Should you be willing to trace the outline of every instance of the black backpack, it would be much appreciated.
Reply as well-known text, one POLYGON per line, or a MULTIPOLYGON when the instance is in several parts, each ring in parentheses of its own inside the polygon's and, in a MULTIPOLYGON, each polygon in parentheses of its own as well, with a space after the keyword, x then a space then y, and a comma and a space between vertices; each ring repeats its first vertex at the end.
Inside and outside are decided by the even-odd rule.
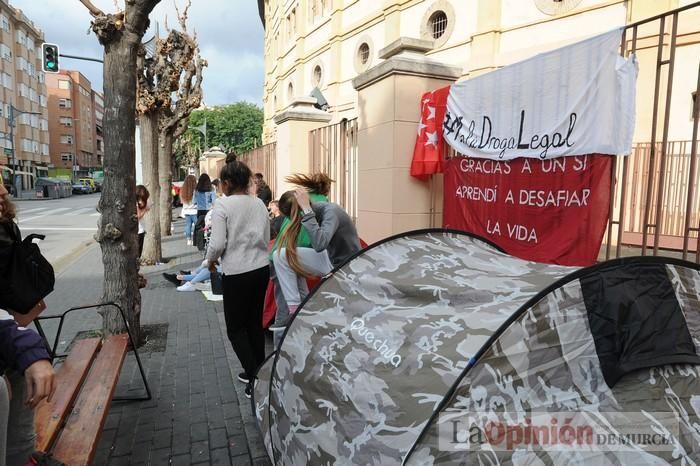
POLYGON ((25 314, 29 312, 54 289, 55 279, 54 271, 51 265, 41 253, 38 245, 32 243, 34 239, 45 240, 45 235, 31 234, 22 241, 20 231, 13 222, 3 222, 3 226, 7 231, 12 242, 6 246, 11 249, 5 256, 9 259, 5 267, 5 276, 0 278, 0 308, 14 311, 21 314, 25 314))

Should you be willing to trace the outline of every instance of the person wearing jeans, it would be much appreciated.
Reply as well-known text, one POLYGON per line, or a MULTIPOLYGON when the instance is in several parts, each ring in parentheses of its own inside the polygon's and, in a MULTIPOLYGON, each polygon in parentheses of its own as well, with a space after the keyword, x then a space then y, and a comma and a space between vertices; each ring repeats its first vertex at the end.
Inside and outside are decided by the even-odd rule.
POLYGON ((295 314, 301 301, 301 292, 307 285, 301 281, 310 276, 325 276, 360 250, 359 238, 352 220, 342 208, 336 204, 328 202, 316 202, 311 204, 306 188, 301 188, 294 191, 289 191, 282 195, 279 202, 280 209, 290 220, 290 225, 285 229, 280 242, 286 246, 273 254, 273 262, 278 280, 290 313, 295 314), (289 239, 296 238, 302 226, 309 233, 312 248, 297 247, 296 242, 289 239))
POLYGON ((227 335, 244 371, 237 378, 246 384, 245 395, 250 399, 255 381, 254 376, 265 357, 265 341, 262 319, 266 291, 269 279, 269 262, 267 248, 269 240, 269 223, 267 209, 261 200, 248 193, 252 180, 252 173, 245 163, 228 159, 220 175, 222 190, 226 196, 219 199, 214 205, 212 213, 212 230, 206 257, 210 271, 214 271, 217 264, 221 264, 223 289, 224 311, 227 335))
POLYGON ((194 175, 188 175, 184 181, 180 193, 180 198, 182 205, 181 216, 185 217, 185 233, 187 245, 193 245, 193 236, 194 228, 197 218, 197 206, 194 200, 194 192, 196 188, 197 181, 194 175))
MULTIPOLYGON (((177 291, 197 291, 197 289, 194 285, 210 280, 211 276, 211 273, 208 268, 208 262, 204 260, 203 264, 194 270, 186 274, 177 274, 163 273, 164 278, 177 286, 177 291)), ((217 271, 221 274, 221 267, 217 265, 217 271)))

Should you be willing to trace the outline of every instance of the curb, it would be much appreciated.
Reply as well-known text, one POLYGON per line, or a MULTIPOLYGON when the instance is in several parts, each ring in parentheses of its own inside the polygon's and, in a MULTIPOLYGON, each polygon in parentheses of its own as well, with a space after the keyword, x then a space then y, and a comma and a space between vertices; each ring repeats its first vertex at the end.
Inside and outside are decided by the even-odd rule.
POLYGON ((58 276, 65 272, 66 270, 86 252, 99 244, 94 239, 90 239, 82 243, 68 253, 57 260, 52 264, 56 276, 58 276))

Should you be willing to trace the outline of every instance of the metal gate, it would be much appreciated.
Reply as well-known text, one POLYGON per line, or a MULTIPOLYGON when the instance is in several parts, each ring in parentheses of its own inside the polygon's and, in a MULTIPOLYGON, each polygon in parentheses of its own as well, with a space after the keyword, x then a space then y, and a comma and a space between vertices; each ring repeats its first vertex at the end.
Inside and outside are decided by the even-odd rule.
POLYGON ((356 224, 358 212, 357 187, 358 177, 358 122, 356 118, 351 120, 343 120, 339 123, 310 131, 309 135, 310 167, 310 173, 321 172, 328 174, 336 182, 331 186, 330 201, 338 204, 343 207, 356 224))
POLYGON ((609 221, 602 256, 607 259, 629 254, 678 255, 686 259, 693 250, 695 262, 700 262, 700 207, 698 161, 698 133, 700 81, 700 1, 673 11, 626 26, 622 38, 621 51, 623 55, 637 54, 640 65, 637 95, 637 115, 633 150, 630 156, 614 159, 609 221))

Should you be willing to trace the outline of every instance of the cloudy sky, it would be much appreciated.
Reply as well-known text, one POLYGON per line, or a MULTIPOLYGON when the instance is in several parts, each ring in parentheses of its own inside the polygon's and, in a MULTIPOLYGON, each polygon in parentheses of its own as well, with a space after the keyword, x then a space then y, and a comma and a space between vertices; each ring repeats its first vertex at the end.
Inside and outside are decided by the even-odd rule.
MULTIPOLYGON (((208 60, 210 66, 206 69, 203 83, 205 105, 218 105, 244 100, 260 105, 264 78, 263 31, 255 0, 192 0, 188 29, 196 31, 199 39, 202 56, 208 60)), ((9 0, 13 6, 20 9, 45 32, 46 42, 59 43, 61 53, 72 55, 102 58, 102 49, 93 33, 88 34, 91 17, 79 0, 9 0)), ((90 79, 94 88, 102 89, 102 64, 63 58, 61 62, 61 68, 79 70, 90 79)), ((148 39, 154 34, 153 24, 158 21, 162 36, 165 29, 165 19, 170 27, 178 26, 173 0, 162 0, 151 16, 152 28, 145 34, 148 39)), ((94 4, 104 11, 116 11, 115 0, 92 0, 94 4)), ((176 0, 181 8, 187 0, 176 0)), ((124 0, 116 0, 122 5, 124 0)))

